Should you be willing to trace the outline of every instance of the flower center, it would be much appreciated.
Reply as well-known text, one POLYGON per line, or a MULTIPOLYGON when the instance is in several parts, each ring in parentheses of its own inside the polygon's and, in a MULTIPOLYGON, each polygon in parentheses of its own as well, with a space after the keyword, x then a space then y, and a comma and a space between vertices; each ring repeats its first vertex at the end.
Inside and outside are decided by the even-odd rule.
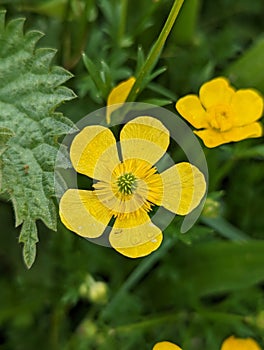
POLYGON ((126 173, 118 177, 117 182, 118 189, 120 193, 127 195, 128 195, 132 194, 135 190, 137 186, 137 180, 135 176, 133 174, 129 172, 130 173, 126 173))
POLYGON ((126 161, 120 162, 112 172, 110 181, 99 181, 92 186, 95 188, 95 193, 100 202, 110 210, 115 217, 120 217, 132 215, 137 215, 143 212, 148 212, 152 210, 153 205, 160 205, 163 197, 163 182, 161 176, 151 164, 141 159, 127 159, 126 161))
POLYGON ((233 127, 232 120, 232 111, 230 107, 227 105, 221 104, 216 106, 212 106, 208 111, 209 117, 209 123, 212 128, 222 132, 225 131, 229 130, 233 127))

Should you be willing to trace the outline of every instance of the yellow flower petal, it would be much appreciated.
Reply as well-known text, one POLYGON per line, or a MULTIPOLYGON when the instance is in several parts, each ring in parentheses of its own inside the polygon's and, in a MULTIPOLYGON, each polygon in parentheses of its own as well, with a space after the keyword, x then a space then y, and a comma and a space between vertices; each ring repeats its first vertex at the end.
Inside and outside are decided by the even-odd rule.
POLYGON ((127 248, 118 248, 114 247, 116 251, 125 256, 131 258, 137 258, 146 256, 150 254, 154 251, 158 249, 162 241, 163 237, 162 233, 159 234, 159 235, 155 237, 155 243, 153 239, 153 241, 147 242, 143 244, 137 245, 133 247, 127 248))
POLYGON ((194 131, 195 134, 199 136, 207 147, 211 148, 227 143, 231 142, 240 141, 249 138, 254 138, 262 136, 262 132, 263 133, 261 124, 256 122, 248 125, 234 128, 230 130, 224 132, 220 132, 212 129, 198 131, 194 131))
POLYGON ((171 343, 172 342, 162 341, 164 342, 160 342, 156 344, 155 344, 152 350, 183 350, 180 347, 175 344, 171 343))
POLYGON ((201 88, 200 89, 199 94, 202 105, 207 109, 211 107, 212 106, 220 104, 225 104, 229 105, 233 96, 235 92, 235 91, 229 84, 228 80, 222 77, 220 77, 212 80, 203 84, 201 88))
POLYGON ((164 195, 163 199, 162 204, 165 208, 171 211, 180 215, 185 215, 192 211, 196 207, 197 207, 205 193, 206 187, 206 183, 203 175, 198 168, 186 162, 182 162, 164 171, 161 175, 163 181, 164 189, 164 195))
POLYGON ((251 338, 246 338, 244 339, 240 338, 236 338, 233 336, 231 336, 224 341, 222 345, 221 350, 261 350, 260 346, 256 343, 256 341, 251 338))
POLYGON ((94 238, 101 236, 105 229, 111 218, 111 214, 109 210, 103 206, 96 196, 92 191, 79 190, 75 189, 70 189, 65 192, 60 201, 59 210, 60 217, 62 222, 67 228, 81 236, 85 237, 94 238))
POLYGON ((143 117, 138 117, 132 120, 125 125, 121 131, 120 136, 121 149, 122 153, 123 160, 130 159, 140 159, 148 162, 153 165, 163 156, 167 149, 169 144, 169 132, 165 126, 157 119, 152 117, 146 116, 141 116, 143 117))
POLYGON ((162 241, 162 233, 158 227, 153 224, 147 214, 143 210, 140 214, 136 215, 132 214, 127 216, 121 217, 117 217, 112 230, 110 233, 109 238, 110 243, 115 250, 124 255, 131 258, 135 258, 145 256, 149 254, 155 250, 159 247, 162 241))
POLYGON ((110 129, 97 125, 92 125, 84 128, 73 140, 70 150, 70 156, 73 166, 77 172, 99 180, 109 180, 109 175, 119 162, 119 159, 116 147, 116 140, 110 129))
POLYGON ((241 89, 234 94, 231 102, 231 106, 233 111, 234 117, 234 122, 233 120, 235 126, 243 126, 252 123, 261 118, 263 111, 263 98, 255 91, 251 89, 241 89))
POLYGON ((107 111, 106 120, 109 125, 110 123, 111 119, 111 113, 115 110, 119 108, 119 106, 114 106, 115 104, 119 104, 125 102, 134 84, 136 79, 132 77, 127 80, 122 82, 112 89, 108 97, 107 102, 107 111))
POLYGON ((197 95, 188 95, 184 97, 179 99, 176 104, 176 108, 181 115, 185 119, 192 125, 196 128, 198 129, 202 128, 206 128, 208 125, 208 123, 206 119, 206 113, 197 95))

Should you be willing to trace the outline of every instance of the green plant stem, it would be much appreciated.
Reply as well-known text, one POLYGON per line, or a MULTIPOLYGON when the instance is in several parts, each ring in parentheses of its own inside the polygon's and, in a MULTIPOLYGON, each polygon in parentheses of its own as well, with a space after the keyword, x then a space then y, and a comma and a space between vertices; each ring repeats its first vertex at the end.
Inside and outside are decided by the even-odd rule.
POLYGON ((183 320, 187 319, 187 314, 184 312, 176 312, 178 313, 173 313, 167 314, 153 318, 149 318, 146 320, 130 324, 120 326, 116 327, 115 328, 110 330, 109 333, 124 333, 133 331, 138 329, 142 329, 151 328, 159 324, 165 324, 179 320, 183 319, 183 320))
POLYGON ((250 239, 248 235, 231 224, 223 218, 219 217, 215 218, 202 217, 201 220, 204 223, 208 226, 212 228, 222 235, 224 237, 230 239, 228 240, 237 241, 246 241, 250 239))
POLYGON ((166 324, 177 321, 179 322, 183 322, 198 318, 204 318, 211 321, 220 322, 226 324, 233 322, 242 322, 246 320, 246 317, 241 315, 223 312, 210 311, 206 310, 201 310, 189 313, 182 311, 161 315, 157 317, 149 318, 145 320, 125 325, 118 326, 107 331, 111 334, 116 333, 126 333, 134 331, 140 329, 152 328, 160 324, 166 324))
POLYGON ((131 90, 127 99, 127 102, 131 102, 135 101, 143 86, 146 79, 156 63, 162 51, 167 38, 173 26, 181 8, 185 0, 175 0, 168 17, 162 30, 157 40, 152 47, 144 64, 141 69, 133 87, 131 90))
POLYGON ((62 309, 58 307, 53 311, 51 323, 51 331, 50 340, 52 349, 59 349, 59 337, 61 321, 64 315, 63 316, 63 311, 62 309))
POLYGON ((118 44, 121 48, 122 46, 122 42, 125 32, 126 26, 127 12, 128 0, 121 0, 120 22, 118 32, 118 44))
POLYGON ((221 322, 227 324, 231 322, 242 322, 246 320, 246 317, 243 315, 236 314, 232 313, 220 312, 216 311, 200 310, 197 313, 198 316, 201 317, 205 318, 212 321, 221 322))
POLYGON ((122 296, 136 285, 147 272, 149 272, 156 262, 160 260, 165 254, 175 243, 176 239, 173 237, 169 237, 164 243, 159 250, 144 259, 132 272, 128 278, 121 287, 107 306, 105 307, 100 316, 102 320, 106 318, 114 309, 119 302, 122 296))

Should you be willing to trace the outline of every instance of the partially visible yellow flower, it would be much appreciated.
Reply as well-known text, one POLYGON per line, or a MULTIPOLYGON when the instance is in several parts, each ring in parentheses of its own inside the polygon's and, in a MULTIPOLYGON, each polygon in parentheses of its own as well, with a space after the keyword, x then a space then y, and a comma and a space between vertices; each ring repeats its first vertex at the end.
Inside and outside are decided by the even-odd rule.
POLYGON ((225 340, 222 345, 221 350, 261 350, 260 346, 257 343, 254 339, 250 338, 237 338, 233 336, 231 336, 225 340))
POLYGON ((148 214, 152 209, 154 205, 162 206, 174 213, 181 215, 185 215, 192 211, 200 202, 205 193, 206 185, 203 174, 194 166, 186 162, 182 162, 167 169, 159 174, 154 166, 165 153, 169 144, 170 135, 166 127, 158 120, 152 117, 143 116, 136 118, 125 124, 120 133, 119 152, 116 143, 116 139, 109 129, 99 125, 86 126, 74 139, 70 149, 70 156, 74 169, 78 172, 96 180, 93 186, 94 191, 74 189, 67 190, 62 197, 60 203, 60 216, 64 225, 72 231, 84 237, 93 238, 100 237, 113 217, 116 219, 109 235, 109 242, 117 251, 126 256, 134 258, 147 255, 158 248, 162 241, 162 233, 159 228, 152 223, 148 214))
MULTIPOLYGON (((224 341, 221 347, 221 350, 262 350, 255 340, 251 338, 236 338, 233 336, 231 336, 224 341)), ((182 350, 180 347, 170 342, 164 341, 156 344, 155 345, 152 350, 182 350)))
POLYGON ((241 89, 236 91, 233 87, 229 85, 229 81, 226 78, 220 77, 212 80, 202 85, 199 92, 199 96, 191 94, 179 99, 176 104, 177 110, 186 120, 196 128, 201 130, 195 132, 203 141, 206 146, 212 148, 230 142, 243 140, 249 138, 253 138, 262 136, 262 125, 257 121, 261 118, 263 111, 263 99, 258 92, 252 89, 241 89))
POLYGON ((136 79, 132 77, 127 80, 120 83, 115 87, 112 89, 108 97, 107 101, 106 120, 107 124, 110 124, 111 120, 111 116, 112 112, 118 108, 118 106, 113 106, 116 104, 124 103, 126 100, 134 84, 136 79))
POLYGON ((152 350, 183 350, 180 347, 170 342, 164 341, 162 342, 158 342, 160 343, 155 344, 152 350))

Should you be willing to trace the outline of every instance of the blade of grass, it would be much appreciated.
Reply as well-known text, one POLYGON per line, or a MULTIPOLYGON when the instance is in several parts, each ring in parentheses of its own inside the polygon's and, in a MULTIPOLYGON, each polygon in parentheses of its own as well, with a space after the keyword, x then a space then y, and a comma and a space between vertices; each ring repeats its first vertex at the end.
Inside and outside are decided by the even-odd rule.
POLYGON ((235 227, 223 218, 220 217, 216 218, 212 218, 202 217, 202 222, 206 224, 208 226, 212 228, 224 237, 234 241, 246 241, 250 239, 250 238, 247 234, 235 227))
POLYGON ((142 89, 147 78, 157 61, 163 49, 164 45, 177 17, 182 6, 185 0, 175 0, 168 17, 162 30, 157 40, 152 47, 145 62, 140 71, 137 77, 134 85, 130 92, 126 102, 134 102, 142 89))

